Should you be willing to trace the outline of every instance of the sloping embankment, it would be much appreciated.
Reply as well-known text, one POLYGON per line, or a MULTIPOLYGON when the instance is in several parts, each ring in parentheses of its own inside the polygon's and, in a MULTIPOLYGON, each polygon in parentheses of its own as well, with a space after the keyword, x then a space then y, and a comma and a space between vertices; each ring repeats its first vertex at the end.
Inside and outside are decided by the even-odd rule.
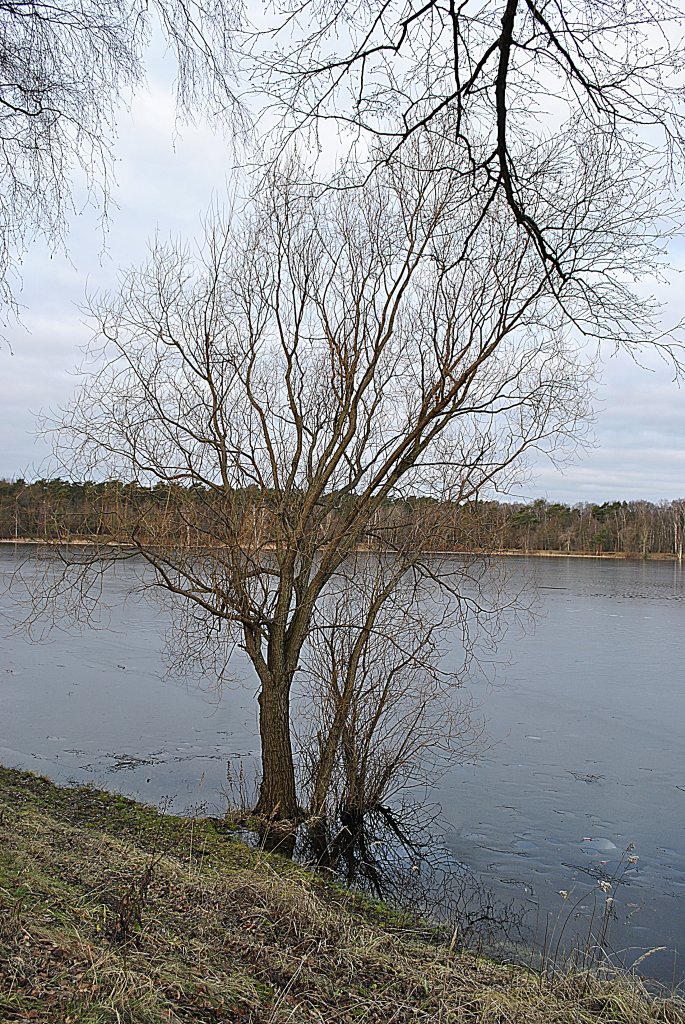
POLYGON ((450 950, 430 941, 430 935, 377 905, 344 892, 280 858, 249 850, 216 823, 170 817, 122 798, 90 789, 61 789, 35 776, 0 768, 0 1022, 36 1021, 45 1024, 229 1024, 338 1024, 363 1021, 367 1024, 592 1024, 685 1023, 682 1003, 652 999, 630 977, 600 982, 586 976, 549 981, 533 973, 450 950))

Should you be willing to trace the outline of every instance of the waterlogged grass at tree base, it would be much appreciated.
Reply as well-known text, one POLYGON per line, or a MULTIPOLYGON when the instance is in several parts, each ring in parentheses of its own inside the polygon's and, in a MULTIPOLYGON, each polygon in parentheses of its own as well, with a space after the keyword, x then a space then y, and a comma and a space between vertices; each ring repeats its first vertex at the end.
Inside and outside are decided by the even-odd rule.
POLYGON ((0 768, 0 1022, 38 1021, 44 1024, 218 1024, 300 1024, 331 1022, 463 1024, 592 1024, 685 1023, 683 1005, 674 999, 651 999, 636 981, 626 977, 602 981, 579 975, 551 981, 533 973, 451 950, 418 924, 413 925, 380 904, 351 895, 284 859, 242 846, 219 822, 178 818, 90 788, 61 789, 35 776, 0 768))

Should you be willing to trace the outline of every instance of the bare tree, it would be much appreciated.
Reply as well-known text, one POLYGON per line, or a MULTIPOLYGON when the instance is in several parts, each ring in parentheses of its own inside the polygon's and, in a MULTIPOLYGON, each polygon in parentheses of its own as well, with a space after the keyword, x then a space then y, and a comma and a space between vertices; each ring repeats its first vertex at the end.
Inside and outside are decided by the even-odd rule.
MULTIPOLYGON (((318 0, 296 0, 281 12, 281 21, 254 37, 253 48, 263 91, 272 101, 286 140, 297 132, 328 146, 333 128, 356 159, 366 155, 369 174, 377 162, 418 136, 437 134, 452 144, 444 159, 479 192, 481 216, 495 202, 530 239, 551 275, 561 280, 578 274, 577 253, 567 234, 572 221, 592 211, 601 216, 601 189, 587 188, 588 174, 618 192, 631 193, 647 180, 653 193, 662 193, 664 214, 683 207, 679 195, 669 210, 669 199, 680 187, 685 138, 682 103, 685 56, 683 8, 666 0, 629 0, 620 4, 594 0, 387 0, 377 6, 356 0, 342 4, 318 0), (367 146, 378 138, 385 141, 382 150, 367 146)), ((655 229, 667 231, 665 219, 655 229)))
POLYGON ((179 115, 190 117, 199 110, 215 119, 234 120, 238 111, 233 89, 234 42, 241 10, 239 3, 156 0, 152 4, 139 0, 30 0, 20 3, 0 0, 0 302, 13 307, 12 280, 25 246, 38 234, 54 243, 62 239, 72 203, 73 180, 79 173, 85 178, 91 199, 106 204, 110 191, 117 108, 144 79, 144 53, 157 21, 177 61, 177 95, 179 115))
MULTIPOLYGON (((624 238, 625 208, 611 192, 596 198, 588 226, 580 213, 571 230, 580 266, 596 268, 592 291, 567 283, 562 296, 540 263, 534 241, 510 223, 504 198, 496 197, 483 215, 479 194, 444 157, 448 143, 434 137, 418 139, 384 161, 364 190, 298 188, 299 166, 274 171, 251 203, 230 217, 209 222, 197 255, 181 245, 156 244, 146 265, 124 277, 120 293, 93 303, 98 333, 79 393, 60 423, 57 452, 70 473, 160 484, 160 504, 117 532, 152 568, 155 585, 179 597, 195 658, 239 646, 247 652, 258 675, 262 773, 258 812, 293 819, 300 810, 293 753, 291 703, 295 677, 328 651, 328 668, 341 673, 319 700, 334 699, 325 722, 310 805, 317 810, 340 765, 353 766, 379 737, 388 689, 371 664, 374 637, 405 655, 389 659, 390 684, 403 673, 400 694, 430 692, 432 666, 420 662, 422 648, 389 636, 403 587, 410 610, 425 584, 463 596, 457 580, 426 555, 412 530, 379 532, 379 512, 397 494, 432 495, 459 503, 508 482, 530 450, 558 453, 576 437, 587 412, 591 365, 568 325, 569 314, 599 336, 620 341, 625 324, 644 325, 650 312, 628 291, 623 279, 648 263, 649 247, 624 238), (361 552, 371 546, 391 553, 363 588, 353 582, 361 552), (355 585, 359 604, 356 620, 342 631, 342 616, 355 585), (625 275, 616 279, 605 271, 618 260, 625 275), (331 612, 335 592, 349 595, 331 612), (601 232, 595 210, 603 201, 601 232)), ((84 595, 106 565, 127 552, 108 547, 79 555, 72 567, 84 595)), ((384 723, 412 726, 396 701, 384 723)), ((359 776, 354 769, 345 782, 348 792, 359 776)))
POLYGON ((685 501, 681 500, 676 500, 670 503, 670 511, 672 519, 673 531, 673 548, 675 555, 680 563, 683 559, 683 552, 685 537, 685 501))

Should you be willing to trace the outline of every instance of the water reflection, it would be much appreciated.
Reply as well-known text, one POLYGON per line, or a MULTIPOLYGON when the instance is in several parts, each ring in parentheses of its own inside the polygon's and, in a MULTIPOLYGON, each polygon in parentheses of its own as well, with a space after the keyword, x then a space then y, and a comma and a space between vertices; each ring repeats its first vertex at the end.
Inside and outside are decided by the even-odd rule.
POLYGON ((321 818, 300 823, 295 829, 279 823, 257 825, 239 811, 236 818, 245 824, 243 835, 252 844, 295 859, 334 880, 383 902, 398 911, 425 923, 427 933, 435 940, 473 951, 523 949, 528 909, 517 899, 504 900, 465 864, 455 861, 438 838, 441 828, 437 808, 433 814, 425 805, 405 803, 395 808, 379 805, 361 813, 349 808, 341 809, 334 821, 321 818))

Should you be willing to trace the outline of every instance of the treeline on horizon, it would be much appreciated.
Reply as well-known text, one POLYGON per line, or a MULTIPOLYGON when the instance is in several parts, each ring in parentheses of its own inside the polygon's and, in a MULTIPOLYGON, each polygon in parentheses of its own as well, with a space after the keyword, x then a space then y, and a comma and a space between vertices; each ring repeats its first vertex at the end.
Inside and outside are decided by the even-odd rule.
MULTIPOLYGON (((34 482, 0 480, 0 539, 43 541, 51 543, 87 542, 128 544, 134 538, 143 544, 164 543, 198 548, 231 541, 258 546, 274 543, 273 495, 252 487, 226 494, 208 488, 158 484, 151 488, 117 481, 79 482, 45 478, 34 482)), ((682 559, 685 535, 685 499, 656 503, 641 500, 567 504, 539 499, 526 503, 479 499, 460 503, 415 496, 388 499, 376 514, 366 539, 369 549, 416 544, 426 551, 561 552, 570 554, 671 555, 682 559)), ((344 516, 347 503, 355 501, 355 495, 331 496, 329 519, 344 516)))

